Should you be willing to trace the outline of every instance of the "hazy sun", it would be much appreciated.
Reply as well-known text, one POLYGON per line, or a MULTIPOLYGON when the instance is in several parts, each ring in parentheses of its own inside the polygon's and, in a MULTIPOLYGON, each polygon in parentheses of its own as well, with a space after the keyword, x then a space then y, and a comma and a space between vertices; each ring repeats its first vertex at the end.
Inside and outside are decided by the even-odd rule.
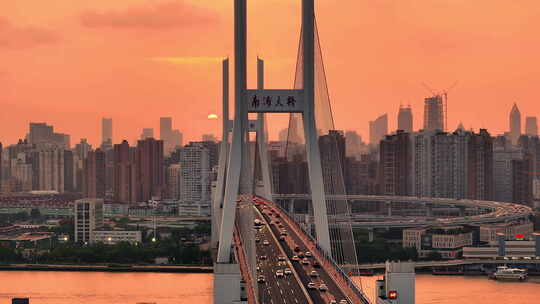
POLYGON ((209 114, 208 117, 208 119, 217 119, 218 117, 218 115, 214 114, 209 114))

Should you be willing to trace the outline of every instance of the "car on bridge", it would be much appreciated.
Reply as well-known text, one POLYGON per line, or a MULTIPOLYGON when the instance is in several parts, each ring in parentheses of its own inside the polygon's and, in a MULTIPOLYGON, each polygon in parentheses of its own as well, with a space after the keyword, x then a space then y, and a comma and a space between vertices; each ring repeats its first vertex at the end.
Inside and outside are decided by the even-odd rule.
POLYGON ((282 270, 277 270, 276 273, 276 277, 280 278, 283 277, 284 277, 284 271, 282 270))
POLYGON ((285 268, 284 273, 286 275, 291 275, 292 273, 291 269, 289 268, 285 268))
POLYGON ((316 287, 315 283, 311 282, 310 281, 307 285, 307 288, 310 289, 316 289, 316 287))
POLYGON ((263 245, 267 246, 270 245, 269 241, 268 240, 264 240, 263 243, 263 245))
POLYGON ((302 261, 302 264, 305 265, 309 265, 310 263, 308 259, 306 258, 305 257, 302 261))
POLYGON ((319 289, 321 292, 326 292, 328 289, 327 285, 323 283, 324 284, 320 284, 319 289))
POLYGON ((266 281, 264 276, 263 275, 259 275, 257 279, 257 282, 260 283, 265 283, 266 281))
POLYGON ((311 276, 309 277, 317 277, 320 275, 315 271, 311 271, 309 275, 311 276))
POLYGON ((285 261, 286 259, 286 257, 284 256, 280 256, 282 255, 278 256, 278 261, 285 261))

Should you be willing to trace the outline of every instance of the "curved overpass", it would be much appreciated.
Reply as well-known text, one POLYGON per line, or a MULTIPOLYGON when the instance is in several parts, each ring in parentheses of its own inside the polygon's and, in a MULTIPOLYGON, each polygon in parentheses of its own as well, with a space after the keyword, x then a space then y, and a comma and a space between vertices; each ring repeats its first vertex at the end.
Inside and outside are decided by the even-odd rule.
MULTIPOLYGON (((505 222, 527 218, 534 213, 531 208, 522 204, 464 199, 435 198, 404 196, 386 196, 364 195, 327 195, 327 200, 347 200, 352 203, 357 202, 377 202, 390 204, 394 202, 416 204, 421 205, 427 208, 440 206, 445 207, 474 208, 482 210, 484 213, 476 215, 440 218, 430 217, 417 217, 413 219, 408 218, 390 219, 384 217, 368 218, 352 215, 351 220, 353 227, 366 228, 402 228, 417 227, 439 225, 453 225, 476 224, 505 222)), ((281 200, 309 200, 311 195, 303 194, 274 194, 273 199, 278 201, 281 200)), ((349 220, 344 218, 343 221, 349 220)))

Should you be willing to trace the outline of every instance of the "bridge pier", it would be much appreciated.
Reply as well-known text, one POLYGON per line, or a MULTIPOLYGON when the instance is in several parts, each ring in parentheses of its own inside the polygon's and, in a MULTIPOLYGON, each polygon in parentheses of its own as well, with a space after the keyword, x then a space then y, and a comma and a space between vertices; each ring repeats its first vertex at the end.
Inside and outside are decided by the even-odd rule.
POLYGON ((392 211, 391 207, 392 203, 391 201, 386 201, 387 211, 387 216, 390 217, 392 216, 392 211))
POLYGON ((368 240, 369 242, 373 242, 374 240, 374 228, 368 228, 368 240))
POLYGON ((294 206, 295 200, 293 199, 291 199, 288 203, 287 209, 289 214, 292 216, 294 216, 294 206))
POLYGON ((428 217, 432 217, 433 215, 433 208, 432 204, 426 204, 425 209, 426 207, 426 216, 428 217))
POLYGON ((228 264, 214 263, 214 283, 213 304, 248 304, 247 298, 242 291, 242 277, 240 273, 240 269, 239 264, 228 264))
POLYGON ((464 217, 465 215, 465 207, 461 206, 459 208, 459 215, 460 217, 464 217))
POLYGON ((376 285, 376 304, 390 304, 394 303, 407 304, 415 304, 415 267, 413 262, 386 262, 386 266, 385 275, 383 280, 377 280, 376 285), (394 294, 395 298, 391 299, 394 294))

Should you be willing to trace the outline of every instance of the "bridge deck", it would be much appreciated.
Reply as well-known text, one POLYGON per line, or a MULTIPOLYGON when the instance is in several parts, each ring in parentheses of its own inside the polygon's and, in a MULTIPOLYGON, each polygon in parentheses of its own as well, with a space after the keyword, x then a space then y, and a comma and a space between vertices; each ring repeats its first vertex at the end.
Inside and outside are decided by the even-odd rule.
POLYGON ((310 236, 306 235, 297 223, 284 211, 280 207, 273 203, 259 198, 254 199, 257 205, 258 211, 262 213, 266 220, 274 222, 270 226, 274 233, 278 234, 284 229, 287 233, 283 248, 287 252, 287 256, 290 260, 295 254, 294 250, 297 245, 301 252, 311 252, 313 256, 310 260, 310 265, 302 265, 298 262, 293 262, 294 266, 301 278, 302 282, 306 285, 310 282, 314 282, 317 287, 324 282, 328 288, 328 292, 320 292, 316 290, 309 290, 309 294, 315 303, 327 303, 331 300, 335 300, 339 301, 345 299, 350 303, 369 303, 367 299, 363 294, 341 269, 328 257, 319 249, 315 241, 310 236), (314 279, 309 277, 310 271, 315 271, 319 273, 318 277, 314 279), (321 264, 321 268, 314 268, 312 263, 316 260, 321 264), (268 211, 262 209, 266 207, 268 211), (279 224, 274 223, 279 220, 279 224))

